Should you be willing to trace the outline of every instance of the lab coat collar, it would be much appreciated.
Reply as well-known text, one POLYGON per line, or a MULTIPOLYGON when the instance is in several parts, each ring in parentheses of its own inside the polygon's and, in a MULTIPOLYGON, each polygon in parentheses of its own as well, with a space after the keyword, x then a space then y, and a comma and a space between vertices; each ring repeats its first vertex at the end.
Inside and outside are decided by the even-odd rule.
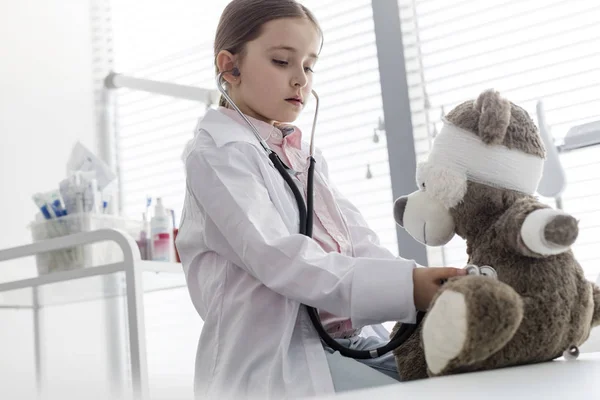
MULTIPOLYGON (((250 116, 245 115, 248 120, 254 125, 263 140, 267 141, 273 136, 280 136, 283 134, 273 125, 268 123, 250 116)), ((245 128, 249 128, 247 124, 237 111, 221 106, 217 110, 245 128)))
MULTIPOLYGON (((300 150, 301 146, 302 133, 299 128, 291 124, 280 123, 276 123, 273 125, 246 115, 246 117, 256 128, 262 138, 266 141, 268 145, 282 146, 285 137, 286 139, 286 143, 300 150)), ((218 111, 232 119, 243 126, 248 128, 247 124, 244 120, 235 110, 224 107, 219 107, 218 111)))
POLYGON ((196 135, 201 130, 206 131, 211 137, 218 148, 232 142, 247 142, 261 149, 260 143, 256 138, 250 127, 244 126, 238 123, 219 111, 214 109, 208 109, 205 115, 199 121, 195 130, 196 135))
MULTIPOLYGON (((204 116, 198 122, 195 130, 195 134, 202 130, 206 131, 214 141, 217 147, 221 147, 228 143, 235 142, 247 142, 261 149, 262 147, 251 129, 242 118, 232 114, 236 111, 220 107, 219 109, 209 109, 204 116)), ((257 129, 262 138, 267 142, 272 140, 280 144, 284 136, 290 136, 289 144, 299 149, 302 147, 301 143, 302 133, 296 126, 289 124, 282 124, 274 126, 249 116, 247 117, 257 129)))
MULTIPOLYGON (((209 109, 203 118, 199 122, 196 131, 203 130, 207 132, 214 141, 217 147, 221 147, 228 143, 241 141, 252 144, 262 149, 262 147, 251 129, 242 118, 238 116, 234 110, 230 110, 220 106, 218 110, 209 109), (226 129, 222 129, 227 125, 226 129)), ((284 135, 278 126, 274 126, 265 122, 249 116, 246 116, 256 128, 263 140, 268 141, 272 139, 280 138, 284 135)), ((287 129, 292 128, 285 133, 294 132, 297 128, 287 125, 285 126, 281 125, 287 129)))

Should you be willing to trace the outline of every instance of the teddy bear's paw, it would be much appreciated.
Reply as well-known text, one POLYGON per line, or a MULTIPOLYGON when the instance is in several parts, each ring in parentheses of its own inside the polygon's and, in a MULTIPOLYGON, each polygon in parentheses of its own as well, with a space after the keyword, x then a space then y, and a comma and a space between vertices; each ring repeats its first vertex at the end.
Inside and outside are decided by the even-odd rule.
POLYGON ((439 373, 444 370, 451 360, 455 359, 462 352, 467 336, 467 306, 464 294, 449 290, 445 290, 438 298, 423 323, 423 343, 427 365, 429 369, 434 375, 439 373))

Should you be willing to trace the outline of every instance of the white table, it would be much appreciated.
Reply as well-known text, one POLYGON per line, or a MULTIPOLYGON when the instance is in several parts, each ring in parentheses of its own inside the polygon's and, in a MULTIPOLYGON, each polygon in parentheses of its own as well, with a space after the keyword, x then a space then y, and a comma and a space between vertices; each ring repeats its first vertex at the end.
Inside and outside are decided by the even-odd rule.
POLYGON ((411 400, 436 399, 448 400, 493 399, 526 399, 531 400, 546 399, 600 399, 600 352, 581 354, 577 360, 569 361, 562 359, 550 362, 481 372, 469 373, 396 384, 378 388, 353 391, 332 396, 319 397, 319 399, 354 400, 396 399, 411 400))
MULTIPOLYGON (((45 307, 121 296, 126 299, 128 337, 124 339, 127 349, 132 393, 120 393, 136 399, 149 399, 145 338, 143 295, 148 292, 183 287, 185 283, 181 264, 164 262, 142 261, 136 242, 126 233, 112 229, 104 229, 95 231, 73 234, 0 251, 0 262, 8 262, 7 268, 11 268, 10 261, 50 251, 103 242, 115 242, 123 253, 123 260, 119 262, 21 279, 0 283, 0 308, 29 309, 33 311, 34 327, 34 347, 38 392, 42 393, 40 346, 40 324, 39 311, 41 307, 45 307)), ((120 379, 117 372, 121 370, 119 349, 123 347, 119 342, 120 338, 116 334, 110 336, 109 351, 112 361, 108 367, 114 381, 120 379)), ((108 329, 117 333, 117 321, 110 309, 107 313, 108 329)), ((119 386, 118 391, 125 389, 119 386)))

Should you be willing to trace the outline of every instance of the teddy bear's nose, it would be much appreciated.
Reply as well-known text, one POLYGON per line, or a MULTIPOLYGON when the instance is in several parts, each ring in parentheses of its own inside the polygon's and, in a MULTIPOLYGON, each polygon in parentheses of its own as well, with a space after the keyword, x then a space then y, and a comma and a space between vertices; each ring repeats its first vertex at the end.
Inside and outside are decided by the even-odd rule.
POLYGON ((397 199, 394 204, 394 217, 396 222, 401 226, 403 226, 403 218, 406 207, 408 200, 408 196, 404 196, 397 199))

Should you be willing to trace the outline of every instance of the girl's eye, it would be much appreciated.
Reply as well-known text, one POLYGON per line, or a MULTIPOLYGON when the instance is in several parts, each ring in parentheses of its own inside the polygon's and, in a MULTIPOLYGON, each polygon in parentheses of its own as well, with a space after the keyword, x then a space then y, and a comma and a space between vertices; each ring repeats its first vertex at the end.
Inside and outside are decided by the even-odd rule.
MULTIPOLYGON (((279 66, 285 66, 289 65, 289 62, 281 60, 276 59, 272 59, 273 63, 279 66)), ((304 67, 305 72, 315 73, 314 72, 314 70, 310 67, 304 67)))

